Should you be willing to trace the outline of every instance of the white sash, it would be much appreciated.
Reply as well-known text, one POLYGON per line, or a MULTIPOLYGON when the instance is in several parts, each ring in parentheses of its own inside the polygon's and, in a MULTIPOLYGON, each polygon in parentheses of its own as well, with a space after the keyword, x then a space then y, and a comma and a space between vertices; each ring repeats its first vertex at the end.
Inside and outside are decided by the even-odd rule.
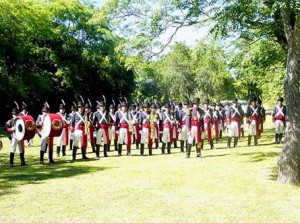
POLYGON ((253 112, 251 116, 253 116, 257 115, 258 116, 257 110, 258 112, 258 106, 255 110, 253 106, 249 106, 253 109, 253 112))
POLYGON ((101 124, 103 120, 107 123, 107 121, 105 117, 106 113, 106 112, 105 110, 104 114, 100 111, 98 111, 101 116, 101 118, 99 122, 99 124, 101 124))
POLYGON ((233 106, 231 106, 235 111, 232 116, 233 117, 234 117, 236 113, 240 116, 240 114, 238 110, 233 106))
POLYGON ((124 119, 126 123, 129 124, 129 122, 126 116, 128 113, 124 113, 122 112, 120 113, 122 116, 121 120, 120 118, 120 124, 124 119))
POLYGON ((284 116, 283 111, 283 107, 284 109, 283 105, 281 109, 278 105, 276 106, 278 110, 275 116, 275 117, 280 116, 284 116))
POLYGON ((164 122, 165 124, 168 120, 171 124, 172 122, 170 118, 167 113, 164 112, 164 113, 166 117, 166 120, 165 118, 164 122))

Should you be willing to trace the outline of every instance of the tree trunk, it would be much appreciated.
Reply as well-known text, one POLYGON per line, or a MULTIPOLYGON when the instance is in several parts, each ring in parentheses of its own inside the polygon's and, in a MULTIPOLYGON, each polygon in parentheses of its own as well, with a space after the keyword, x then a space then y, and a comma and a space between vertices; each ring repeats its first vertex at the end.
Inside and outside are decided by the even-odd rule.
POLYGON ((295 23, 291 25, 291 21, 290 15, 282 11, 282 16, 284 23, 285 28, 285 32, 288 42, 288 51, 287 66, 284 83, 284 87, 285 93, 287 110, 286 123, 286 127, 285 138, 283 148, 278 162, 279 168, 278 181, 282 183, 295 184, 300 182, 300 94, 299 90, 300 60, 300 17, 298 16, 295 23))

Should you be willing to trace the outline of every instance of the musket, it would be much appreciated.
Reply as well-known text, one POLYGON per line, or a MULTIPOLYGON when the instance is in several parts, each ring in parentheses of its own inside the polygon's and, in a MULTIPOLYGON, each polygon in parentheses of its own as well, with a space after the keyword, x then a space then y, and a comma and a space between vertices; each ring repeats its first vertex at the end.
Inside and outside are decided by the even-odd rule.
POLYGON ((80 94, 79 96, 81 99, 83 106, 84 104, 84 100, 82 96, 80 94))
POLYGON ((15 104, 18 110, 19 110, 19 106, 17 102, 15 100, 14 102, 15 104))
POLYGON ((50 107, 47 101, 43 104, 49 109, 50 109, 50 107))
POLYGON ((61 99, 62 104, 65 106, 66 106, 66 105, 63 99, 61 99))

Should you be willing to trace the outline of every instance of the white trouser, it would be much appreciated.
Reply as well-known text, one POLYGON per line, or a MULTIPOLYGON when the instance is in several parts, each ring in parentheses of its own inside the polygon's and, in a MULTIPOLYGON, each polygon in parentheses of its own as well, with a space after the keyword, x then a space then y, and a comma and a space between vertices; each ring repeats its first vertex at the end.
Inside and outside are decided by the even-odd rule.
POLYGON ((227 136, 230 137, 237 137, 239 136, 238 123, 233 121, 232 121, 228 127, 227 125, 227 136))
POLYGON ((22 141, 18 141, 15 137, 13 133, 12 135, 11 142, 11 153, 15 153, 17 145, 19 149, 20 154, 21 153, 23 153, 22 141))
POLYGON ((283 121, 279 120, 277 120, 274 122, 275 128, 275 133, 282 134, 284 131, 284 127, 285 129, 283 121))
POLYGON ((76 147, 80 147, 78 146, 80 142, 81 146, 82 146, 83 142, 83 131, 78 129, 77 128, 74 132, 73 146, 76 147))
POLYGON ((48 143, 48 137, 44 138, 43 136, 41 139, 41 151, 46 152, 48 143))
POLYGON ((186 129, 186 125, 182 125, 182 127, 178 137, 179 140, 185 141, 189 138, 188 137, 186 129))
POLYGON ((164 143, 168 143, 171 142, 170 135, 170 129, 168 128, 163 128, 162 138, 162 142, 164 143))
POLYGON ((128 144, 128 139, 127 128, 121 128, 119 129, 118 144, 128 144))
POLYGON ((148 143, 149 145, 148 139, 149 133, 149 129, 145 127, 143 129, 142 127, 141 136, 141 144, 143 144, 148 143))
POLYGON ((257 135, 256 128, 256 123, 257 125, 256 120, 251 120, 248 127, 249 129, 249 135, 257 135))
POLYGON ((97 131, 96 136, 96 143, 97 145, 101 145, 102 139, 103 139, 104 144, 108 144, 108 140, 110 139, 107 139, 106 135, 105 137, 105 130, 102 128, 101 128, 97 131))
POLYGON ((66 134, 66 130, 64 127, 61 134, 58 138, 57 136, 56 142, 56 146, 60 146, 59 147, 63 145, 65 146, 67 143, 66 138, 67 140, 66 134))
POLYGON ((115 140, 115 126, 111 126, 113 127, 109 128, 108 133, 109 131, 109 136, 110 140, 115 140))
MULTIPOLYGON (((196 143, 202 142, 201 141, 201 135, 199 141, 197 135, 198 131, 198 127, 196 126, 191 126, 191 129, 190 134, 188 138, 188 142, 189 144, 193 144, 194 139, 196 143)), ((200 132, 200 129, 199 130, 200 132)))

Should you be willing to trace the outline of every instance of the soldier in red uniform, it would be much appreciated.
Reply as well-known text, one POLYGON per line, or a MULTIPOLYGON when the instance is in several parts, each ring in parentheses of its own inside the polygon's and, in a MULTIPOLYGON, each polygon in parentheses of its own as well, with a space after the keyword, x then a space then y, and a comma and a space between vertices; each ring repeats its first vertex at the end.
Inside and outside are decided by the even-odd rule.
MULTIPOLYGON (((77 149, 79 148, 79 142, 81 145, 82 159, 90 159, 86 156, 87 142, 87 137, 89 126, 89 121, 87 112, 84 112, 83 108, 83 104, 79 101, 77 106, 78 110, 72 117, 71 124, 72 131, 74 132, 73 152, 72 157, 73 160, 76 160, 77 149)), ((89 108, 89 105, 85 106, 89 108)))
POLYGON ((210 145, 210 148, 213 149, 214 147, 213 142, 211 128, 212 130, 213 120, 213 112, 211 108, 209 108, 209 99, 205 99, 203 107, 203 111, 204 113, 203 117, 204 129, 202 136, 201 149, 203 149, 204 143, 204 139, 206 138, 210 145))
POLYGON ((63 129, 61 135, 56 139, 57 153, 57 157, 61 156, 60 155, 60 151, 62 148, 62 155, 65 156, 66 156, 66 147, 68 144, 68 137, 69 121, 67 120, 67 116, 65 112, 65 106, 64 104, 60 104, 59 108, 59 112, 56 113, 59 114, 61 116, 63 124, 63 129))
POLYGON ((111 117, 105 109, 105 103, 101 101, 97 106, 97 110, 94 114, 94 125, 97 131, 96 134, 96 156, 99 157, 100 150, 100 146, 103 139, 103 145, 104 157, 108 157, 107 153, 110 142, 109 133, 109 129, 111 125, 112 121, 111 122, 111 117))
POLYGON ((15 126, 17 118, 18 118, 18 109, 13 109, 12 112, 12 119, 8 120, 5 125, 4 130, 11 134, 10 137, 11 146, 10 159, 10 163, 9 161, 10 167, 13 167, 14 165, 14 156, 16 149, 17 145, 19 148, 20 158, 21 162, 21 166, 25 166, 26 165, 25 161, 24 152, 24 147, 22 143, 22 141, 18 141, 16 138, 15 134, 15 130, 16 126, 15 126))
POLYGON ((43 129, 44 119, 47 113, 49 113, 49 107, 45 106, 42 109, 42 114, 38 116, 37 120, 36 121, 36 127, 41 137, 41 141, 40 158, 40 164, 43 164, 44 162, 44 155, 47 151, 48 148, 49 162, 50 163, 55 163, 55 161, 53 159, 53 137, 46 137, 44 134, 43 129))
POLYGON ((202 157, 201 152, 202 141, 201 136, 202 129, 204 128, 203 118, 204 116, 204 112, 199 107, 200 98, 195 98, 192 103, 193 105, 192 109, 186 111, 187 116, 186 117, 186 123, 188 135, 188 140, 187 147, 186 158, 190 158, 191 149, 194 141, 195 140, 196 149, 197 157, 200 158, 202 157))

